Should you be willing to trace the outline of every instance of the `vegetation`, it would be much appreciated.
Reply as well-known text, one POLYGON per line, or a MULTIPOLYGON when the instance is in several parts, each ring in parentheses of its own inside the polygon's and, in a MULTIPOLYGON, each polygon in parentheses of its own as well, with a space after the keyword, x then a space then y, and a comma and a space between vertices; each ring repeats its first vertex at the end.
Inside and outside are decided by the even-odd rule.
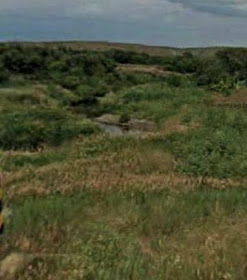
POLYGON ((182 51, 164 56, 153 56, 149 53, 108 49, 101 51, 85 50, 69 47, 65 44, 51 45, 0 44, 0 168, 6 178, 4 188, 5 233, 0 237, 0 260, 13 251, 23 252, 34 258, 28 268, 16 275, 16 279, 171 279, 197 280, 218 279, 246 279, 246 213, 247 151, 245 143, 247 139, 246 90, 247 52, 243 49, 220 49, 212 55, 200 55, 199 51, 182 51), (99 124, 99 119, 105 119, 113 125, 99 124), (128 71, 121 70, 120 63, 129 66, 128 71), (141 71, 147 67, 153 66, 152 71, 141 71), (236 91, 241 87, 241 101, 236 91), (223 100, 219 108, 219 100, 223 100))
POLYGON ((247 171, 246 148, 243 143, 246 136, 246 114, 232 110, 226 109, 214 109, 206 111, 203 117, 201 129, 193 130, 183 136, 179 135, 172 135, 168 141, 171 141, 172 145, 172 149, 177 158, 180 163, 178 168, 182 171, 191 174, 222 178, 244 177, 247 171))

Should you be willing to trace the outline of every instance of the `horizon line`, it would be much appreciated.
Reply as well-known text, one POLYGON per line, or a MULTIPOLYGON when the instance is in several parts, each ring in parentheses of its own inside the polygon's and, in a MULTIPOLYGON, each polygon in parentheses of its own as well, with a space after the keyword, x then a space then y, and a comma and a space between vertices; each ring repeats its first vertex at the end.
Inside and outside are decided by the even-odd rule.
POLYGON ((174 49, 180 50, 187 49, 204 49, 225 48, 247 48, 247 46, 243 46, 223 45, 224 44, 216 45, 201 46, 193 47, 181 47, 165 45, 153 45, 144 43, 140 43, 115 41, 99 40, 82 40, 78 39, 58 40, 54 39, 48 40, 50 39, 44 40, 3 40, 2 42, 0 38, 0 44, 49 44, 56 43, 54 44, 73 43, 83 43, 97 44, 118 45, 140 46, 150 48, 174 49))

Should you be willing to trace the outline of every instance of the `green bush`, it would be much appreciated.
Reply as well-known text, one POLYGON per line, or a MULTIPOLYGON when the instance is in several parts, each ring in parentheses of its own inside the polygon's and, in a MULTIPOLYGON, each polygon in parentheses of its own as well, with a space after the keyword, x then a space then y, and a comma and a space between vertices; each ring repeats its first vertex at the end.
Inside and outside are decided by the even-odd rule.
POLYGON ((80 85, 80 81, 79 77, 73 76, 69 76, 62 78, 60 82, 62 86, 68 89, 72 90, 76 90, 76 88, 80 85))
POLYGON ((62 110, 39 108, 41 109, 32 108, 25 110, 19 110, 14 112, 8 111, 3 112, 0 116, 0 147, 5 150, 15 150, 19 149, 28 150, 34 150, 45 144, 52 145, 58 145, 65 141, 73 138, 80 134, 93 134, 97 129, 89 123, 83 123, 78 119, 62 110))
POLYGON ((179 75, 177 75, 173 74, 175 75, 170 75, 165 78, 165 82, 166 81, 168 85, 176 87, 186 87, 193 86, 194 82, 195 83, 192 77, 190 77, 179 75))
POLYGON ((55 72, 66 72, 70 69, 68 69, 68 65, 63 61, 54 61, 49 65, 48 70, 48 71, 55 72))
POLYGON ((45 68, 45 63, 43 59, 35 52, 31 50, 17 49, 12 49, 7 51, 7 52, 3 54, 3 58, 2 60, 4 65, 10 72, 26 74, 32 74, 37 72, 40 71, 45 68))
POLYGON ((123 112, 120 116, 119 121, 121 123, 128 123, 130 121, 130 117, 128 113, 127 112, 123 112))
POLYGON ((181 55, 177 56, 173 56, 169 58, 165 64, 165 70, 178 72, 181 73, 195 73, 200 63, 199 57, 195 56, 191 53, 190 52, 186 52, 181 55))
POLYGON ((9 72, 1 65, 0 66, 0 84, 1 84, 8 81, 10 76, 9 72))
POLYGON ((124 51, 116 49, 114 49, 107 52, 106 53, 108 56, 118 63, 125 64, 150 64, 150 63, 152 59, 148 54, 143 53, 139 53, 131 51, 124 51))
POLYGON ((245 49, 237 48, 235 49, 225 49, 218 52, 217 55, 218 58, 221 62, 224 68, 231 76, 237 76, 237 78, 241 80, 246 79, 247 73, 247 50, 245 49))
POLYGON ((87 85, 82 85, 84 86, 79 86, 76 90, 76 92, 79 98, 77 101, 72 104, 73 106, 86 105, 88 106, 93 105, 97 103, 97 99, 94 93, 94 89, 87 85))
POLYGON ((75 94, 68 90, 61 88, 63 87, 52 85, 52 84, 48 86, 48 91, 49 97, 50 97, 56 100, 60 105, 65 106, 69 106, 79 98, 75 95, 75 94))
POLYGON ((247 149, 245 144, 244 144, 247 139, 247 118, 244 113, 227 110, 212 109, 208 111, 204 117, 201 129, 197 130, 192 130, 185 134, 176 134, 170 137, 173 152, 176 156, 179 163, 179 170, 186 173, 194 175, 199 175, 222 178, 227 178, 239 176, 245 176, 247 169, 247 149))

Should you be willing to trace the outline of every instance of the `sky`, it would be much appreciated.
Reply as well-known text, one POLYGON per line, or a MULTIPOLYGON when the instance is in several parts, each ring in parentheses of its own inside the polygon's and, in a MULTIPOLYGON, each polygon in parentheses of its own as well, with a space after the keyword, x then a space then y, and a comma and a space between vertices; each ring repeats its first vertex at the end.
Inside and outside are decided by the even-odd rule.
POLYGON ((157 45, 181 47, 232 46, 247 46, 247 0, 0 0, 0 41, 42 41, 81 40, 138 43, 150 45, 157 45))

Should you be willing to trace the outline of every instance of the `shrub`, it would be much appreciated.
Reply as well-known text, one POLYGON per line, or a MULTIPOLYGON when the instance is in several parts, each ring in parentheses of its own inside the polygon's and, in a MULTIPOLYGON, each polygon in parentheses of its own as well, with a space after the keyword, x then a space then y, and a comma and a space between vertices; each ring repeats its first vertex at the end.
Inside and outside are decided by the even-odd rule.
POLYGON ((51 63, 50 64, 48 68, 49 71, 56 72, 66 72, 70 69, 68 69, 68 65, 63 61, 55 61, 51 63))
POLYGON ((224 68, 231 76, 237 76, 239 80, 243 79, 246 79, 247 73, 247 50, 238 48, 236 49, 226 49, 222 50, 217 53, 217 56, 221 62, 224 68))
POLYGON ((182 73, 194 73, 196 72, 199 65, 200 65, 200 61, 198 57, 195 56, 189 52, 186 52, 182 55, 170 57, 170 59, 166 62, 165 66, 165 70, 172 71, 174 71, 182 73))
POLYGON ((128 113, 127 112, 123 112, 125 113, 122 113, 119 119, 119 122, 122 123, 128 123, 130 121, 130 117, 128 113))
POLYGON ((59 102, 58 103, 58 104, 64 106, 69 106, 79 98, 74 94, 74 93, 59 86, 56 86, 52 84, 48 86, 48 92, 49 96, 59 102))
POLYGON ((97 99, 95 95, 94 94, 93 88, 87 85, 83 85, 85 86, 79 86, 76 91, 77 95, 79 96, 79 100, 72 104, 75 106, 82 105, 92 105, 97 103, 97 99))
POLYGON ((90 134, 94 132, 93 127, 87 123, 85 124, 65 111, 61 110, 40 108, 40 109, 33 108, 26 110, 19 110, 14 112, 8 111, 3 112, 0 116, 0 148, 7 150, 18 150, 16 149, 32 150, 36 149, 44 144, 53 145, 58 145, 65 141, 73 138, 80 134, 90 134))
POLYGON ((45 63, 43 59, 36 53, 31 51, 32 50, 27 50, 25 51, 21 49, 20 50, 16 49, 12 49, 7 51, 7 52, 3 54, 3 61, 4 67, 10 71, 10 72, 26 74, 33 74, 40 70, 45 68, 45 63))
POLYGON ((8 72, 8 71, 5 70, 4 67, 0 66, 0 84, 1 84, 8 81, 9 80, 9 76, 10 76, 8 72))
POLYGON ((80 79, 76 76, 68 76, 64 78, 62 76, 62 78, 60 82, 63 87, 64 85, 64 87, 69 89, 74 90, 80 85, 80 79))
POLYGON ((143 53, 139 53, 131 51, 124 51, 116 49, 109 51, 106 54, 110 57, 114 59, 117 63, 128 64, 150 64, 152 58, 147 54, 143 53))
POLYGON ((197 70, 196 76, 198 85, 201 86, 210 86, 215 85, 223 81, 223 82, 228 79, 228 75, 229 76, 227 72, 220 61, 216 59, 210 59, 206 60, 203 60, 197 70))
POLYGON ((176 87, 180 87, 182 84, 182 78, 180 76, 176 75, 171 75, 167 77, 166 80, 168 84, 168 85, 176 87))
POLYGON ((172 149, 179 163, 179 170, 186 173, 194 175, 199 175, 222 178, 227 178, 237 176, 245 176, 247 169, 247 150, 244 139, 247 139, 247 118, 243 113, 226 110, 221 110, 217 109, 208 111, 204 117, 202 127, 199 131, 193 130, 184 135, 176 134, 172 136, 169 141, 173 142, 172 149))

